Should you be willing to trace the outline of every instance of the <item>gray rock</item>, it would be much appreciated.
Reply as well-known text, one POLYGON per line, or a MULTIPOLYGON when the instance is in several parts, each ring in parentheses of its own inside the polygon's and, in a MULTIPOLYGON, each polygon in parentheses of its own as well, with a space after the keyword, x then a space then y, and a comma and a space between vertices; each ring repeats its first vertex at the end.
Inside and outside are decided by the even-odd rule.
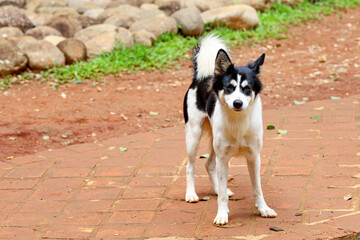
POLYGON ((110 2, 106 7, 107 8, 114 8, 119 6, 122 5, 126 4, 134 6, 139 7, 140 5, 138 0, 114 0, 110 2))
POLYGON ((122 28, 118 28, 116 31, 112 31, 106 32, 93 38, 85 43, 87 51, 87 55, 90 59, 104 52, 110 52, 114 50, 114 49, 117 45, 119 41, 126 46, 130 46, 133 44, 133 40, 131 32, 126 29, 122 28))
POLYGON ((214 23, 219 25, 224 24, 231 29, 240 30, 246 29, 258 26, 259 20, 256 10, 252 7, 247 5, 238 4, 219 8, 217 8, 206 11, 201 14, 204 23, 214 23))
POLYGON ((29 67, 34 70, 44 70, 48 67, 53 67, 55 63, 56 66, 65 64, 65 58, 63 54, 57 47, 50 43, 46 41, 42 40, 24 40, 20 42, 19 41, 18 46, 22 52, 26 54, 29 60, 29 67))
POLYGON ((93 9, 102 9, 101 7, 96 4, 92 2, 88 2, 84 3, 81 3, 75 6, 74 7, 74 8, 78 13, 82 14, 84 13, 88 10, 93 9))
POLYGON ((53 14, 56 10, 60 8, 66 7, 69 5, 68 4, 67 0, 50 0, 52 1, 44 0, 32 0, 30 1, 29 1, 26 8, 29 10, 33 11, 36 13, 40 13, 53 14))
POLYGON ((46 25, 54 28, 61 32, 63 36, 67 38, 75 36, 74 35, 74 34, 82 29, 82 24, 76 17, 69 15, 61 15, 57 16, 53 16, 46 25))
POLYGON ((11 6, 6 6, 4 7, 0 7, 0 27, 4 27, 8 26, 17 27, 23 31, 24 32, 34 26, 26 15, 25 13, 24 13, 19 9, 15 7, 11 6))
POLYGON ((75 38, 85 43, 91 39, 102 34, 106 32, 115 32, 116 28, 116 26, 109 24, 100 24, 96 25, 93 25, 81 30, 74 35, 74 39, 75 38))
POLYGON ((36 26, 40 26, 44 25, 51 19, 52 15, 50 14, 37 14, 37 13, 26 10, 25 13, 30 20, 33 24, 36 28, 36 26))
POLYGON ((26 4, 26 0, 0 0, 0 6, 5 6, 10 5, 21 8, 24 8, 26 4))
POLYGON ((160 7, 155 4, 147 3, 145 3, 141 5, 140 8, 146 10, 158 10, 159 8, 160 7))
POLYGON ((131 24, 133 24, 135 21, 134 17, 125 14, 123 15, 114 15, 110 17, 105 20, 104 24, 111 24, 115 26, 120 27, 129 28, 131 24))
POLYGON ((74 8, 66 7, 60 7, 62 8, 58 8, 52 13, 55 15, 71 15, 75 17, 79 15, 79 14, 74 8))
POLYGON ((3 27, 1 28, 0 29, 0 37, 6 39, 10 37, 22 37, 24 34, 19 28, 15 27, 3 27))
POLYGON ((95 25, 103 23, 99 21, 99 20, 88 17, 83 15, 80 15, 76 18, 81 22, 82 28, 86 28, 92 25, 95 25))
POLYGON ((263 11, 270 9, 271 0, 238 0, 237 3, 240 4, 244 4, 249 5, 256 9, 256 10, 263 11))
POLYGON ((113 0, 91 0, 91 2, 93 2, 99 6, 103 8, 106 8, 107 5, 111 3, 110 2, 113 0))
POLYGON ((181 9, 182 7, 182 3, 179 1, 174 0, 168 1, 161 0, 156 0, 155 3, 155 4, 159 6, 159 9, 165 13, 168 16, 172 15, 175 12, 181 9))
POLYGON ((51 43, 56 46, 57 46, 58 42, 59 44, 60 42, 65 40, 67 38, 65 38, 61 36, 51 35, 47 35, 49 36, 44 37, 44 39, 42 39, 51 43))
POLYGON ((140 30, 132 33, 133 35, 134 43, 138 43, 142 44, 146 46, 152 46, 156 39, 155 35, 152 33, 148 32, 144 30, 140 30))
POLYGON ((185 36, 197 36, 201 35, 204 31, 205 30, 205 26, 199 11, 193 8, 184 8, 174 13, 172 16, 177 22, 181 27, 181 33, 185 36))
POLYGON ((4 77, 5 75, 16 73, 26 68, 27 64, 28 61, 26 55, 21 52, 15 44, 7 40, 0 38, 0 76, 4 77))
POLYGON ((66 63, 67 64, 72 64, 75 62, 86 60, 87 55, 86 48, 85 44, 82 42, 74 38, 69 38, 59 43, 57 46, 63 53, 65 57, 66 63))
POLYGON ((141 10, 138 15, 137 18, 137 20, 142 20, 150 18, 159 17, 166 17, 166 14, 162 11, 157 9, 155 10, 149 10, 141 9, 141 10))
POLYGON ((138 19, 138 15, 140 14, 141 10, 140 8, 125 4, 126 5, 121 5, 115 8, 109 8, 107 9, 99 15, 98 19, 104 21, 108 18, 115 15, 127 15, 133 17, 134 19, 138 19))
POLYGON ((85 16, 95 19, 99 19, 99 17, 105 10, 102 8, 93 8, 95 9, 90 9, 84 12, 84 16, 85 16))
POLYGON ((32 28, 25 32, 25 35, 34 37, 36 39, 41 40, 45 38, 46 36, 53 35, 58 36, 62 36, 61 32, 58 31, 58 30, 48 26, 37 26, 39 27, 32 28))
POLYGON ((133 24, 129 28, 131 32, 133 32, 141 30, 145 30, 154 34, 157 39, 161 34, 165 33, 170 32, 177 34, 178 30, 177 23, 175 19, 170 17, 154 17, 156 18, 152 18, 138 21, 133 24))

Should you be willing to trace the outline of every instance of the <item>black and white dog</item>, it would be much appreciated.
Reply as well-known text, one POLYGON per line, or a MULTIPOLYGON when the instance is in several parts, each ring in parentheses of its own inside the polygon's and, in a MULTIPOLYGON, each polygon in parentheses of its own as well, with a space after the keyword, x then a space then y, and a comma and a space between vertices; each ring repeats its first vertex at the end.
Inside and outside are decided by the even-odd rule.
POLYGON ((248 169, 253 187, 253 192, 255 199, 255 204, 262 217, 276 217, 277 213, 272 209, 268 207, 264 199, 261 187, 260 172, 261 161, 260 152, 263 143, 262 110, 261 100, 259 94, 262 88, 262 84, 258 77, 265 58, 265 54, 261 55, 256 61, 245 66, 236 66, 232 64, 228 54, 228 48, 219 37, 210 34, 202 39, 199 45, 195 47, 193 58, 194 72, 193 81, 186 94, 184 101, 184 115, 186 126, 186 145, 188 157, 186 176, 187 183, 186 188, 186 202, 198 202, 199 198, 195 190, 194 176, 195 172, 195 160, 200 139, 204 131, 210 135, 211 153, 205 165, 215 192, 218 196, 218 211, 213 223, 220 225, 228 223, 228 197, 233 194, 231 190, 227 188, 228 164, 232 156, 242 155, 246 157, 248 169))

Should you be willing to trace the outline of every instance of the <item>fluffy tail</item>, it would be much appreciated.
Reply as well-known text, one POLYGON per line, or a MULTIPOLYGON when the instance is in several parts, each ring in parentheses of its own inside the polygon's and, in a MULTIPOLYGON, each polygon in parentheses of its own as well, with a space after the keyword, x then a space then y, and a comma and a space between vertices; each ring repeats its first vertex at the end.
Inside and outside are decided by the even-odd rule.
POLYGON ((212 34, 209 34, 203 38, 200 42, 200 44, 195 46, 193 57, 192 59, 194 68, 194 81, 200 81, 210 76, 214 75, 215 65, 215 61, 219 50, 222 49, 228 52, 228 48, 223 42, 221 38, 212 34))

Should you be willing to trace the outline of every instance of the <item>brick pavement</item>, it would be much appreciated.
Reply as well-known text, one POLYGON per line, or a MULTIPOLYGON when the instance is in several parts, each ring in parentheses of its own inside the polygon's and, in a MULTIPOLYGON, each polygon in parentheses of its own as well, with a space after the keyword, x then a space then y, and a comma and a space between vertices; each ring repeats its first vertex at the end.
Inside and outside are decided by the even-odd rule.
MULTIPOLYGON (((84 144, 13 159, 0 161, 0 239, 106 239, 129 238, 137 239, 174 237, 204 239, 329 239, 360 231, 360 146, 360 95, 344 99, 319 101, 264 112, 264 126, 275 125, 276 130, 264 130, 264 147, 262 153, 262 178, 264 194, 268 204, 276 210, 279 216, 273 219, 260 218, 254 206, 250 183, 244 159, 232 159, 230 168, 229 185, 236 194, 230 201, 230 224, 223 227, 216 227, 212 223, 216 213, 216 197, 213 193, 204 167, 205 159, 198 159, 196 181, 197 191, 200 197, 209 196, 210 200, 193 204, 185 203, 185 151, 183 126, 108 140, 98 144, 84 144), (276 232, 269 230, 270 225, 280 227, 285 231, 276 232), (278 134, 276 129, 288 130, 286 134, 278 134), (126 147, 127 151, 121 152, 119 147, 126 147), (320 119, 310 119, 316 115, 320 119), (351 199, 345 200, 347 194, 351 199)), ((206 142, 202 142, 199 155, 207 153, 206 142)))

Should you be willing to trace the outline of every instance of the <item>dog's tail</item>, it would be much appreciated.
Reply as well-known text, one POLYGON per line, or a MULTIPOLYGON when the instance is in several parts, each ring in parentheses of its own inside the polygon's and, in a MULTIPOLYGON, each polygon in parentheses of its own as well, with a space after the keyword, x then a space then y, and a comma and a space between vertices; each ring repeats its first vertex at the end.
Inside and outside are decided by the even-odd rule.
POLYGON ((215 65, 215 61, 219 50, 222 49, 228 53, 228 48, 223 42, 221 38, 213 34, 209 34, 202 39, 199 44, 195 46, 192 59, 193 63, 194 71, 194 76, 193 81, 200 81, 210 76, 214 75, 215 65))

